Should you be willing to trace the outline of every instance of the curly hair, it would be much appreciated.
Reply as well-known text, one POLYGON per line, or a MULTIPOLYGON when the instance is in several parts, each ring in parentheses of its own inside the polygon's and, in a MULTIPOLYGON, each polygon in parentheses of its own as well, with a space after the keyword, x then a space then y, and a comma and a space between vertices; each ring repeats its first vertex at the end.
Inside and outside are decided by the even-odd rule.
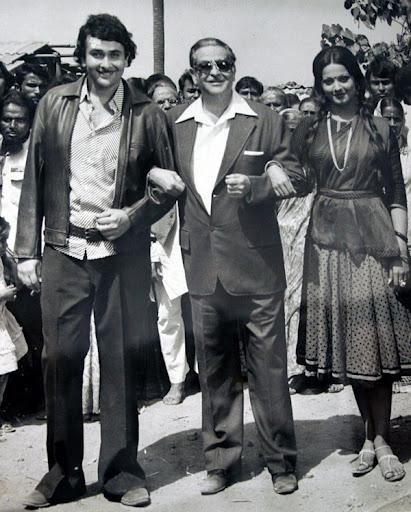
POLYGON ((108 14, 98 14, 89 16, 85 24, 80 28, 74 53, 76 60, 81 64, 85 61, 86 49, 86 42, 88 35, 106 41, 114 41, 120 43, 124 47, 125 57, 129 66, 136 55, 137 48, 132 39, 132 34, 128 32, 126 28, 120 20, 115 16, 108 14))
POLYGON ((375 125, 372 114, 365 100, 366 82, 356 59, 350 50, 340 46, 332 46, 324 49, 315 56, 313 63, 314 85, 314 96, 320 105, 320 110, 314 122, 308 131, 305 148, 305 158, 312 142, 315 137, 320 122, 325 119, 330 109, 329 102, 325 96, 323 91, 322 84, 323 72, 324 68, 330 64, 338 64, 344 66, 353 79, 356 87, 359 110, 359 116, 363 120, 364 125, 370 136, 371 141, 377 149, 377 154, 381 159, 385 159, 385 152, 382 138, 375 125))

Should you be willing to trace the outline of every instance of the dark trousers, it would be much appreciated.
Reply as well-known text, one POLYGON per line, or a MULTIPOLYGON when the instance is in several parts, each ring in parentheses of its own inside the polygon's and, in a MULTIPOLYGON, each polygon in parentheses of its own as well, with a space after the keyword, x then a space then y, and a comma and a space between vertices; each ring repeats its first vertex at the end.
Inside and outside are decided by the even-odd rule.
POLYGON ((240 460, 243 442, 243 390, 237 329, 237 319, 250 331, 245 348, 250 399, 261 444, 262 453, 269 471, 273 474, 295 471, 296 446, 291 405, 288 387, 283 301, 283 293, 266 296, 232 296, 218 283, 215 293, 209 296, 191 296, 194 332, 202 393, 203 443, 207 470, 228 469, 240 460))
POLYGON ((43 362, 47 417, 47 446, 49 470, 37 487, 48 499, 68 500, 71 494, 78 495, 84 488, 84 477, 81 469, 83 454, 82 381, 84 362, 89 346, 90 316, 93 307, 100 362, 100 401, 101 441, 98 472, 99 480, 107 497, 120 498, 132 486, 145 486, 145 475, 137 460, 138 433, 137 388, 136 384, 139 376, 150 275, 148 252, 141 254, 123 254, 96 260, 75 260, 47 246, 43 255, 42 275, 42 304, 44 341, 43 362))

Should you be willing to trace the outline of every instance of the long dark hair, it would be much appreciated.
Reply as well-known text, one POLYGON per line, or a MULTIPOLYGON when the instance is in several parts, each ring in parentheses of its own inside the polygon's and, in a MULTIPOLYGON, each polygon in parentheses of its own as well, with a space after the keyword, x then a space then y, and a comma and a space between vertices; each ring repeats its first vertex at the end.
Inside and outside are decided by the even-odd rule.
POLYGON ((315 56, 313 63, 314 85, 314 97, 320 102, 320 110, 316 120, 311 126, 307 135, 307 145, 308 147, 314 138, 317 131, 318 125, 327 115, 330 109, 330 105, 328 100, 325 96, 322 85, 323 73, 324 68, 330 64, 339 64, 345 67, 348 73, 352 76, 357 90, 358 112, 370 136, 372 142, 375 146, 380 157, 384 155, 384 148, 382 138, 375 125, 372 114, 365 100, 366 81, 354 55, 349 50, 344 47, 338 46, 332 46, 324 49, 315 56))

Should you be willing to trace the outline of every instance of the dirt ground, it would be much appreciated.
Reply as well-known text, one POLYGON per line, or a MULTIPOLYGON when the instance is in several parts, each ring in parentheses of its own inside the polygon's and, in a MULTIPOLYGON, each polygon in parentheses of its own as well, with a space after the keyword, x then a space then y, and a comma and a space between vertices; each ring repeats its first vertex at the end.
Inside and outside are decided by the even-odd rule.
MULTIPOLYGON (((152 500, 149 510, 157 512, 262 512, 274 510, 278 512, 344 512, 411 512, 411 393, 394 394, 392 421, 392 441, 394 450, 398 453, 408 472, 400 483, 384 482, 377 466, 370 474, 355 479, 351 476, 349 464, 361 444, 361 423, 353 398, 351 388, 347 387, 342 393, 310 396, 297 395, 292 398, 299 452, 298 469, 299 491, 289 496, 278 496, 273 492, 270 476, 263 466, 247 392, 245 406, 245 448, 243 458, 243 473, 240 480, 221 493, 206 497, 200 495, 199 486, 204 476, 200 431, 201 425, 201 395, 188 396, 182 405, 166 406, 159 401, 142 410, 140 429, 141 434, 139 458, 146 472, 152 500)), ((15 512, 23 510, 20 504, 23 497, 32 490, 47 468, 45 445, 46 428, 44 423, 28 419, 17 427, 16 432, 8 434, 5 442, 0 443, 0 512, 15 512)), ((77 502, 55 506, 48 510, 59 511, 109 512, 127 508, 119 504, 108 502, 99 492, 96 482, 99 441, 99 423, 85 424, 85 448, 84 467, 88 488, 87 495, 77 502)))

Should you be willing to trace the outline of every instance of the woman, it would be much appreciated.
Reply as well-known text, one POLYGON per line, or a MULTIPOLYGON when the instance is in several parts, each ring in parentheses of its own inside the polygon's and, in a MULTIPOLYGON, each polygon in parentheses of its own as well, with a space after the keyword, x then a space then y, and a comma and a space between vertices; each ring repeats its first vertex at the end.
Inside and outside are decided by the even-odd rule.
MULTIPOLYGON (((321 109, 317 120, 304 119, 294 134, 294 145, 306 168, 310 169, 317 185, 317 193, 312 210, 305 255, 303 305, 298 347, 298 361, 306 366, 307 374, 321 376, 331 374, 337 378, 350 380, 364 424, 365 442, 357 458, 352 463, 352 475, 359 476, 372 470, 377 460, 384 478, 389 482, 399 480, 405 476, 404 468, 389 446, 389 427, 393 381, 401 377, 401 368, 411 370, 411 318, 407 310, 396 299, 394 287, 405 286, 408 273, 406 202, 397 142, 385 119, 372 117, 364 107, 364 79, 353 54, 343 47, 330 47, 320 52, 314 60, 315 90, 321 102, 321 109)), ((275 189, 279 179, 279 175, 271 177, 275 189)))

